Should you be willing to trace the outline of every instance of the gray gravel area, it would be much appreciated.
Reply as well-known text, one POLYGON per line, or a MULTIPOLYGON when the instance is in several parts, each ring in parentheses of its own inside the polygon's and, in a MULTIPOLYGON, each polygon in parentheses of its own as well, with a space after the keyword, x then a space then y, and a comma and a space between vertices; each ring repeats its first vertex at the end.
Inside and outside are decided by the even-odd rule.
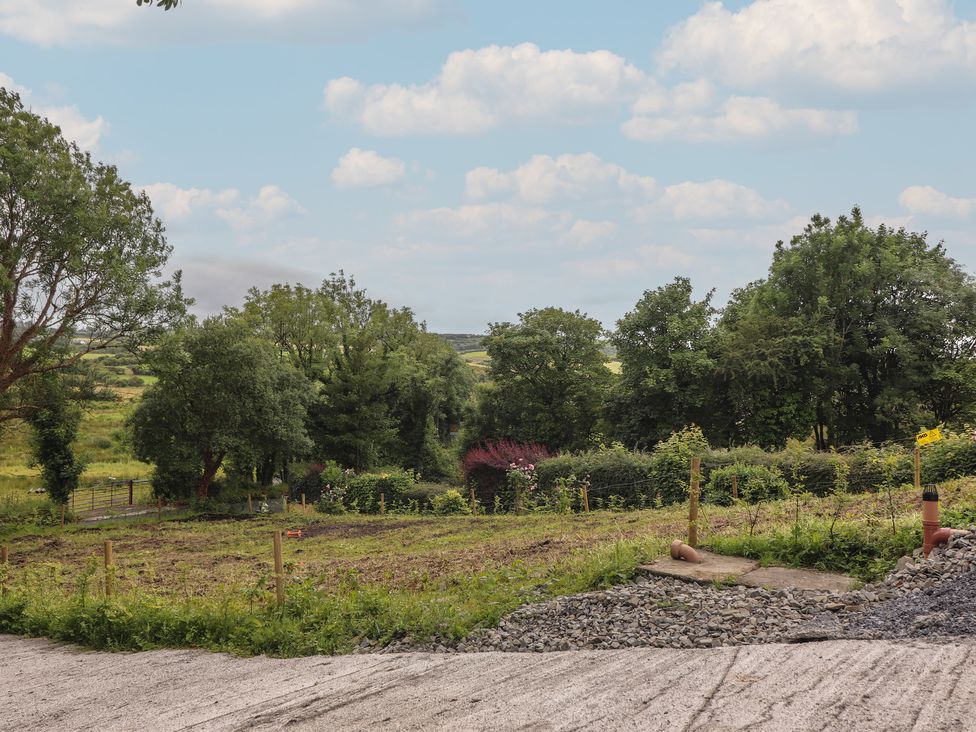
POLYGON ((623 649, 636 647, 701 648, 848 638, 931 638, 976 636, 976 535, 956 535, 947 547, 933 551, 928 560, 922 558, 920 550, 899 562, 898 568, 883 581, 852 592, 780 590, 690 582, 664 577, 641 577, 635 582, 603 591, 578 594, 526 605, 504 618, 497 628, 478 631, 456 644, 441 642, 419 644, 406 639, 380 649, 365 640, 358 652, 399 653, 417 651, 446 653, 495 651, 528 652, 623 649))

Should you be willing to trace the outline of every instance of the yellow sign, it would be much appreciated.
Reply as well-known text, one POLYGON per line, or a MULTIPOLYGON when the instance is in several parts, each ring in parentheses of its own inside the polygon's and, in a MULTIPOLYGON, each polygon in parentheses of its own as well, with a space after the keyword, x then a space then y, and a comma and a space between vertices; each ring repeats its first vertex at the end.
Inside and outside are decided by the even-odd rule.
POLYGON ((939 428, 933 428, 933 429, 921 432, 916 435, 916 441, 918 446, 923 446, 941 440, 942 436, 939 428))

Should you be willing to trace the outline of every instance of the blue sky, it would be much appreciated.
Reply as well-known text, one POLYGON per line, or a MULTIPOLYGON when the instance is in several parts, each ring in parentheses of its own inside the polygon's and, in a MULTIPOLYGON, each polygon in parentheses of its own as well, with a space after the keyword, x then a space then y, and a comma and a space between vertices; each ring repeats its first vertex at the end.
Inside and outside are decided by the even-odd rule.
POLYGON ((28 104, 148 193, 167 228, 174 257, 201 314, 240 302, 248 287, 288 281, 312 285, 341 267, 375 296, 411 308, 436 331, 481 332, 489 321, 512 319, 527 308, 551 305, 582 309, 610 326, 648 289, 688 275, 700 294, 714 287, 720 305, 732 289, 764 275, 774 243, 798 232, 813 212, 834 217, 858 203, 870 221, 926 231, 971 271, 976 271, 976 155, 972 143, 976 81, 976 3, 933 0, 757 0, 753 2, 465 2, 455 0, 187 0, 174 12, 136 7, 134 0, 0 0, 0 84, 18 89, 28 104))

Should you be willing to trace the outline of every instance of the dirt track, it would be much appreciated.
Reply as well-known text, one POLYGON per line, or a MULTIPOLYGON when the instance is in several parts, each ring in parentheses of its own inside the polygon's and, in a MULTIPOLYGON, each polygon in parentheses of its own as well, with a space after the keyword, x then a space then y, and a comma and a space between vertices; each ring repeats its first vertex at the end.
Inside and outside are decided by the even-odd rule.
POLYGON ((292 659, 241 659, 199 651, 157 651, 138 654, 93 653, 46 642, 0 635, 0 729, 90 730, 385 729, 606 729, 715 730, 738 729, 795 730, 976 730, 976 645, 850 641, 695 650, 651 649, 540 654, 370 655, 292 659))

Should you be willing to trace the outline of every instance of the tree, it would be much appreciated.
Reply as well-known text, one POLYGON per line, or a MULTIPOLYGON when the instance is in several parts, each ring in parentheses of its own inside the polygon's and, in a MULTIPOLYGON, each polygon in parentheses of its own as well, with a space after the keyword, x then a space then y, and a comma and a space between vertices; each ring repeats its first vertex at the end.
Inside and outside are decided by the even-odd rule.
POLYGON ((136 194, 112 166, 93 163, 89 155, 65 140, 56 126, 25 110, 19 96, 0 88, 0 309, 0 422, 27 415, 33 408, 21 386, 34 375, 71 368, 86 353, 119 344, 136 347, 183 318, 187 302, 182 296, 178 272, 170 282, 160 279, 171 250, 145 193, 136 194))
POLYGON ((489 439, 508 439, 523 443, 538 442, 551 450, 582 448, 591 443, 599 430, 602 404, 614 376, 606 366, 606 357, 601 349, 603 329, 599 322, 578 311, 571 312, 550 307, 520 314, 520 323, 492 323, 484 341, 490 358, 489 375, 495 384, 481 390, 479 429, 474 441, 489 439))
POLYGON ((182 0, 136 0, 137 7, 145 5, 151 7, 154 5, 161 8, 165 11, 167 11, 176 7, 181 4, 182 0))
POLYGON ((866 439, 877 442, 909 436, 924 424, 971 414, 974 407, 974 340, 976 336, 976 289, 970 277, 946 254, 942 244, 930 246, 924 234, 865 225, 859 208, 833 222, 818 214, 788 246, 778 242, 767 280, 756 285, 719 327, 725 332, 725 377, 740 386, 756 379, 780 392, 761 387, 741 418, 751 420, 754 414, 788 410, 780 425, 805 423, 796 436, 814 435, 818 449, 866 439))
POLYGON ((41 467, 44 486, 53 502, 65 504, 77 486, 85 464, 74 453, 73 446, 81 419, 81 409, 61 373, 49 372, 34 377, 27 387, 30 393, 30 400, 34 407, 25 419, 32 429, 31 442, 32 462, 41 467))
POLYGON ((612 337, 621 365, 621 377, 609 402, 609 411, 617 438, 629 446, 648 447, 690 424, 704 424, 710 420, 711 380, 716 366, 709 351, 711 320, 715 312, 711 305, 712 292, 696 303, 692 298, 692 287, 689 279, 680 277, 667 285, 645 293, 634 309, 617 323, 617 330, 612 337))
POLYGON ((168 339, 149 355, 150 367, 157 380, 145 393, 131 420, 136 457, 155 464, 154 486, 158 492, 185 495, 194 487, 197 499, 205 499, 214 477, 227 457, 237 464, 252 464, 257 456, 268 449, 303 454, 312 446, 306 434, 306 408, 313 395, 308 382, 300 373, 279 358, 271 345, 252 336, 240 323, 211 317, 198 327, 190 328, 168 339))

